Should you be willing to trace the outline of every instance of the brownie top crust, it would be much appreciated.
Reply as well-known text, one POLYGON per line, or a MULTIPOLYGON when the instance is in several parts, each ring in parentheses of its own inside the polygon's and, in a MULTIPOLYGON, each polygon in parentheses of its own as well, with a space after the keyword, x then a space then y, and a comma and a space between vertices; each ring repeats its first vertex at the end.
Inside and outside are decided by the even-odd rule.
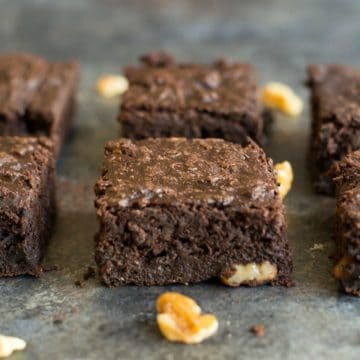
POLYGON ((8 208, 12 208, 15 213, 18 213, 19 209, 25 207, 32 191, 37 189, 40 185, 40 180, 44 167, 53 166, 53 142, 44 137, 0 137, 0 197, 2 204, 0 213, 6 213, 8 208))
POLYGON ((166 138, 150 139, 135 142, 125 139, 121 139, 108 142, 105 147, 105 155, 102 171, 102 176, 96 185, 95 190, 97 197, 96 205, 101 208, 114 210, 127 207, 143 207, 155 204, 181 204, 185 203, 226 206, 236 204, 257 207, 280 204, 275 176, 271 160, 267 158, 263 150, 250 140, 246 145, 242 146, 219 139, 202 139, 166 138))
POLYGON ((317 102, 317 109, 318 113, 317 117, 323 121, 335 121, 342 125, 346 125, 353 121, 360 122, 360 69, 352 68, 334 64, 335 65, 310 65, 308 68, 308 84, 313 91, 313 95, 317 102))
POLYGON ((226 115, 242 114, 246 113, 255 117, 259 117, 259 102, 257 94, 257 83, 255 71, 250 64, 242 63, 230 63, 225 60, 219 60, 211 64, 177 64, 170 54, 162 53, 147 54, 141 58, 143 65, 138 67, 125 67, 125 72, 130 84, 129 90, 123 95, 122 108, 127 109, 167 111, 195 110, 226 115))
POLYGON ((22 53, 8 54, 0 55, 0 118, 5 118, 9 121, 14 121, 20 117, 24 117, 28 112, 32 115, 39 113, 49 121, 53 120, 54 112, 57 112, 57 107, 62 106, 62 97, 66 96, 69 88, 73 87, 78 78, 79 66, 77 62, 48 63, 45 59, 34 55, 22 53))

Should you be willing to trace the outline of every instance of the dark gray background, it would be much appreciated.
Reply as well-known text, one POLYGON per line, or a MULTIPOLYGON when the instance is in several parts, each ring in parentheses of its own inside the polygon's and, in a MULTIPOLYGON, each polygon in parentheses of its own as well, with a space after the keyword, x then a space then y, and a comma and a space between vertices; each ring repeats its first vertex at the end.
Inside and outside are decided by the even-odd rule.
POLYGON ((360 300, 339 293, 337 283, 330 277, 331 263, 328 257, 333 251, 331 231, 334 200, 312 194, 305 163, 309 120, 308 109, 297 119, 278 118, 267 151, 276 160, 290 160, 294 166, 296 179, 292 191, 286 200, 290 239, 295 251, 295 278, 298 286, 290 289, 265 287, 230 289, 216 283, 188 286, 173 286, 169 288, 194 297, 207 312, 216 313, 220 323, 219 333, 199 346, 184 346, 170 343, 162 339, 155 326, 154 301, 165 288, 147 288, 125 287, 114 290, 103 287, 97 279, 90 280, 82 290, 72 283, 93 263, 93 236, 97 229, 93 206, 92 188, 99 171, 103 142, 118 135, 118 126, 115 121, 119 101, 100 99, 93 90, 96 80, 103 72, 118 72, 123 65, 135 62, 138 55, 146 51, 160 48, 172 51, 179 59, 208 61, 220 56, 250 61, 256 65, 261 83, 275 79, 290 84, 307 101, 307 94, 303 85, 305 65, 309 62, 341 62, 359 65, 360 53, 360 0, 289 1, 283 0, 241 1, 172 1, 58 0, 8 1, 0 0, 0 48, 2 52, 19 50, 35 52, 53 59, 79 58, 82 65, 82 76, 75 130, 64 149, 58 170, 59 218, 55 235, 50 244, 45 263, 59 265, 60 271, 46 273, 41 279, 21 278, 0 280, 0 333, 15 335, 28 340, 28 348, 13 357, 19 359, 253 359, 360 359, 360 300), (262 338, 255 338, 247 329, 256 323, 265 323, 267 334, 262 338), (53 325, 53 316, 64 315, 63 325, 53 325), (325 245, 321 251, 309 250, 316 243, 325 245))

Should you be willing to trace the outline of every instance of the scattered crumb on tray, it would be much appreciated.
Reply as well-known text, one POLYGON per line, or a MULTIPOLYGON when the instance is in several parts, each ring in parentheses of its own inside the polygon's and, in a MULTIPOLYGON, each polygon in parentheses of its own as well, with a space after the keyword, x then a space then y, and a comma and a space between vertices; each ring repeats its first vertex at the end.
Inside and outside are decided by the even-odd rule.
POLYGON ((53 324, 59 325, 62 324, 65 318, 65 316, 61 314, 57 314, 53 316, 53 324))
POLYGON ((259 337, 263 337, 265 334, 265 325, 263 324, 256 324, 251 327, 250 330, 255 336, 259 337))
POLYGON ((314 244, 310 249, 309 247, 309 251, 314 251, 323 250, 324 248, 324 244, 320 243, 314 243, 314 244))
POLYGON ((92 266, 88 266, 87 270, 86 271, 83 276, 83 278, 85 281, 91 278, 95 278, 96 274, 96 271, 94 267, 92 266))
POLYGON ((71 313, 74 314, 78 313, 79 312, 79 308, 77 306, 73 305, 72 305, 70 309, 71 313))
POLYGON ((82 288, 85 287, 85 281, 82 279, 76 279, 74 282, 75 286, 82 288))
POLYGON ((49 272, 58 271, 59 269, 60 268, 56 265, 45 265, 47 266, 43 266, 43 271, 45 272, 49 272))
POLYGON ((82 288, 85 286, 85 282, 90 279, 96 277, 96 271, 94 267, 89 265, 87 269, 80 279, 76 279, 74 282, 74 284, 78 287, 82 288))

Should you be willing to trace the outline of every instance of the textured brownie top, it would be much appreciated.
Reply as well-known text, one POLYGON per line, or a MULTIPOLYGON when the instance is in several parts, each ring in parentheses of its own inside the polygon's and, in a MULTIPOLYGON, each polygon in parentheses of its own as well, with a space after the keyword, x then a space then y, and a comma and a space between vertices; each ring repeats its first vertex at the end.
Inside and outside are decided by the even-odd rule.
POLYGON ((317 101, 318 118, 324 121, 330 120, 343 124, 347 124, 354 120, 360 123, 360 69, 349 68, 339 65, 310 65, 308 68, 308 78, 309 85, 313 90, 313 95, 317 101))
POLYGON ((43 171, 44 167, 52 167, 53 163, 52 142, 46 138, 42 137, 37 138, 33 137, 0 137, 0 196, 1 204, 0 215, 8 212, 9 208, 18 213, 20 209, 27 206, 31 193, 39 187, 40 183, 40 177, 43 171))
POLYGON ((130 140, 123 139, 107 142, 105 149, 105 157, 102 170, 102 176, 96 185, 97 206, 106 209, 112 209, 134 206, 142 207, 151 204, 165 204, 186 203, 217 204, 223 206, 235 204, 257 207, 276 204, 280 202, 272 162, 256 144, 250 141, 245 147, 219 139, 199 139, 187 140, 183 138, 160 138, 143 140, 135 143, 130 140))
POLYGON ((0 116, 11 121, 23 116, 26 114, 31 116, 35 115, 39 115, 51 122, 58 111, 61 110, 65 97, 78 79, 79 65, 75 62, 63 63, 50 63, 39 57, 28 54, 16 53, 12 54, 0 55, 0 116))
POLYGON ((248 64, 237 63, 231 64, 224 60, 220 60, 210 65, 198 64, 176 64, 174 59, 170 55, 163 53, 154 53, 142 57, 143 66, 126 68, 125 73, 130 83, 130 89, 123 95, 122 109, 161 110, 173 111, 184 110, 198 110, 227 115, 232 114, 246 114, 257 117, 259 110, 259 106, 257 94, 257 82, 255 72, 252 66, 248 64))

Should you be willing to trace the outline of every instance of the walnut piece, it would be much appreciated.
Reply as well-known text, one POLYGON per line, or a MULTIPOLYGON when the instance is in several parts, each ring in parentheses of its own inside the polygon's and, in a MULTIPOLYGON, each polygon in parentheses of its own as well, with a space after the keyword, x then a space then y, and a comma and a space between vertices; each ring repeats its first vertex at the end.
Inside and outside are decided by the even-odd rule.
POLYGON ((279 194, 281 199, 283 199, 287 194, 290 191, 294 177, 293 171, 290 162, 286 161, 284 161, 284 162, 276 164, 275 169, 277 173, 277 182, 279 186, 279 194))
POLYGON ((214 315, 206 314, 201 315, 201 309, 194 300, 190 298, 175 292, 167 292, 159 296, 157 300, 156 306, 158 314, 157 317, 157 323, 161 332, 165 338, 171 341, 181 342, 187 344, 194 344, 202 342, 205 339, 215 334, 218 328, 218 321, 214 315))
POLYGON ((15 351, 21 350, 25 349, 26 345, 25 341, 19 338, 1 335, 0 336, 0 358, 4 358, 9 356, 15 351))
POLYGON ((260 285, 270 281, 274 279, 277 275, 277 268, 274 264, 273 266, 268 260, 260 264, 253 263, 233 265, 232 269, 229 271, 224 271, 220 276, 221 281, 225 284, 232 287, 236 287, 245 284, 260 285))
POLYGON ((278 110, 290 116, 298 116, 302 112, 303 108, 303 104, 301 99, 295 94, 291 88, 284 84, 276 82, 269 82, 262 90, 261 95, 262 101, 265 106, 273 109, 278 110))
POLYGON ((129 87, 129 83, 126 77, 119 75, 106 74, 100 77, 97 83, 96 87, 98 92, 101 96, 106 98, 110 98, 121 95, 127 91, 129 87))

